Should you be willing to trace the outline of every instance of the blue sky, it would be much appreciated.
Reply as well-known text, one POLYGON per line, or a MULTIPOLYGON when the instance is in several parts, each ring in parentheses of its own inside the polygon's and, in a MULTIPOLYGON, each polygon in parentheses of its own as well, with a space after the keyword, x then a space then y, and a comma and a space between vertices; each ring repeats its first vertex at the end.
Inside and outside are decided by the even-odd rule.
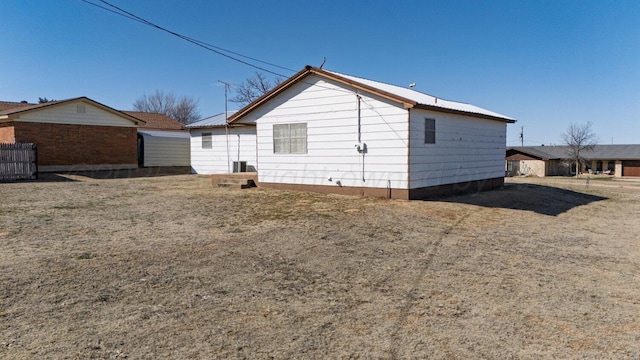
MULTIPOLYGON (((325 69, 399 85, 416 82, 416 90, 446 99, 470 103, 517 119, 518 123, 508 126, 507 145, 520 145, 519 132, 523 126, 525 145, 561 144, 561 135, 570 124, 592 122, 601 144, 640 144, 640 1, 516 1, 333 1, 305 1, 111 0, 110 2, 161 26, 220 47, 299 71, 307 64, 318 66, 326 56, 325 69)), ((37 102, 39 96, 58 99, 87 96, 106 105, 126 111, 140 95, 158 90, 198 99, 202 118, 224 111, 224 89, 217 80, 238 84, 254 73, 254 69, 198 47, 163 32, 91 6, 79 0, 0 0, 0 100, 37 102)), ((275 68, 268 69, 290 76, 293 72, 275 68)))

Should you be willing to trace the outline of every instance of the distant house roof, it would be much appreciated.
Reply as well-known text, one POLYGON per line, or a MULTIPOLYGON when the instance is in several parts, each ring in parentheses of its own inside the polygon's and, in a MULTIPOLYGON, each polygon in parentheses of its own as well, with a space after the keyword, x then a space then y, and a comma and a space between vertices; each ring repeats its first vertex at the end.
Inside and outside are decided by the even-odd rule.
POLYGON ((227 123, 227 119, 238 111, 234 110, 232 111, 227 111, 226 116, 224 112, 210 117, 205 118, 196 122, 189 124, 185 127, 190 128, 195 128, 218 127, 224 127, 227 123))
POLYGON ((342 74, 308 66, 280 84, 273 89, 239 111, 230 118, 230 123, 234 123, 260 105, 312 74, 344 84, 351 88, 369 92, 390 100, 400 103, 406 108, 415 108, 466 115, 511 123, 515 123, 515 119, 469 104, 446 100, 422 93, 412 89, 342 74))
POLYGON ((50 106, 59 102, 50 102, 39 104, 28 103, 2 102, 2 105, 0 105, 0 115, 8 115, 28 111, 26 110, 38 109, 43 107, 50 106))
MULTIPOLYGON (((593 150, 586 151, 582 154, 586 159, 601 160, 640 160, 640 145, 596 145, 593 150)), ((522 147, 508 147, 506 151, 514 151, 529 155, 544 160, 556 160, 568 158, 569 146, 526 146, 522 147)))
POLYGON ((166 115, 158 113, 143 112, 135 111, 121 111, 129 115, 144 121, 144 123, 140 124, 140 128, 162 130, 180 130, 184 129, 183 124, 176 120, 166 115))
POLYGON ((0 111, 2 111, 10 109, 19 107, 23 107, 32 105, 36 105, 37 104, 32 104, 25 101, 26 102, 14 102, 4 101, 0 101, 0 111))
POLYGON ((38 111, 42 109, 55 107, 74 102, 82 102, 87 103, 124 118, 138 125, 144 124, 144 120, 139 119, 130 115, 95 101, 86 97, 78 97, 69 99, 54 101, 38 104, 19 103, 11 102, 1 102, 0 109, 0 121, 13 120, 18 118, 23 114, 38 111), (14 107, 8 107, 10 104, 18 104, 14 107), (8 106, 3 111, 2 106, 8 106))

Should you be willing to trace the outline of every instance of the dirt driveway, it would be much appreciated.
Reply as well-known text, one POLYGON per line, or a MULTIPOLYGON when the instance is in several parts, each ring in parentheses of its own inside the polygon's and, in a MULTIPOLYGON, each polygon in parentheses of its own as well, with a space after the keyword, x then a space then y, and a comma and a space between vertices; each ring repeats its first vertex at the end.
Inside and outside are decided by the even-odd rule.
POLYGON ((104 179, 74 176, 30 183, 0 184, 0 359, 63 358, 245 358, 250 359, 277 358, 501 358, 640 358, 640 187, 633 183, 592 181, 587 189, 582 181, 537 179, 511 179, 503 190, 423 202, 374 199, 258 189, 233 190, 210 187, 207 177, 185 175, 150 178, 104 179))

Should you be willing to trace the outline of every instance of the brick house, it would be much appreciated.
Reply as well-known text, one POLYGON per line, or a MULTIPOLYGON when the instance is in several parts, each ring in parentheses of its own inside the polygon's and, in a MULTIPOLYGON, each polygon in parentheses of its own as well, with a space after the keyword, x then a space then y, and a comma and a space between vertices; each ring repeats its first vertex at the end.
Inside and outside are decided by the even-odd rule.
POLYGON ((38 148, 38 169, 42 172, 61 171, 104 170, 137 168, 137 127, 144 121, 99 103, 86 97, 80 97, 71 99, 40 104, 9 102, 0 102, 0 143, 35 143, 38 148))
MULTIPOLYGON (((519 176, 523 175, 540 177, 549 176, 562 176, 575 175, 575 164, 567 160, 569 152, 568 146, 525 146, 523 147, 508 147, 506 151, 506 168, 507 176, 519 176)), ((581 153, 584 160, 580 165, 580 173, 599 174, 611 175, 615 177, 640 177, 640 145, 636 144, 618 145, 611 145, 596 145, 592 150, 586 150, 581 153)))

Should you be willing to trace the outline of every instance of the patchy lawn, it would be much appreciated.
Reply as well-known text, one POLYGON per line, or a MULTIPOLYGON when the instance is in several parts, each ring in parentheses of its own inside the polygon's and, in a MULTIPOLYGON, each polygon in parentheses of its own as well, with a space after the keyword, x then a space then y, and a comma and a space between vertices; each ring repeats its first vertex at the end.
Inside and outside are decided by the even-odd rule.
POLYGON ((610 181, 605 186, 593 180, 587 189, 582 181, 557 181, 542 179, 514 179, 502 190, 424 202, 375 199, 257 189, 233 190, 211 187, 207 177, 188 175, 125 179, 101 179, 73 175, 46 181, 0 185, 0 358, 426 358, 640 358, 640 190, 629 183, 610 181))

